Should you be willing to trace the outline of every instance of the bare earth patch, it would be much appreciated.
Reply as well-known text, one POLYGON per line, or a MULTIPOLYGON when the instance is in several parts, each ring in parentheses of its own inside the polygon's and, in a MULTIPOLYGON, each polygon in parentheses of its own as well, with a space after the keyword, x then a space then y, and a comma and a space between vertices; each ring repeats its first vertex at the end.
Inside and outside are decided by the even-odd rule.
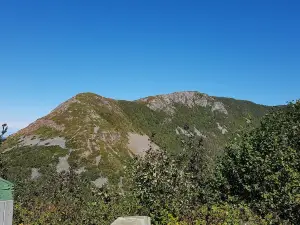
POLYGON ((142 135, 135 133, 128 133, 128 137, 129 141, 127 146, 134 154, 139 155, 144 155, 147 150, 148 150, 150 146, 154 149, 158 149, 159 147, 155 144, 150 142, 149 137, 146 135, 142 135))

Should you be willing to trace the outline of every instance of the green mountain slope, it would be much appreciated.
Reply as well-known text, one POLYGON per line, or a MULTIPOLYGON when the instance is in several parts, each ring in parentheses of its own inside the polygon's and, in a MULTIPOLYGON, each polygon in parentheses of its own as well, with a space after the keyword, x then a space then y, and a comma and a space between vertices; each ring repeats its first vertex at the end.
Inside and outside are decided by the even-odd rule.
POLYGON ((123 171, 124 161, 135 154, 143 154, 150 144, 155 148, 164 148, 175 152, 180 150, 180 137, 184 135, 190 135, 182 128, 187 127, 197 135, 202 137, 208 152, 211 158, 220 153, 223 146, 232 133, 245 126, 257 124, 259 120, 271 107, 256 104, 248 101, 244 101, 227 98, 213 97, 197 92, 178 92, 170 94, 154 96, 134 101, 114 100, 91 93, 85 93, 79 94, 60 105, 48 115, 39 119, 22 130, 7 139, 1 148, 2 155, 6 162, 11 179, 38 179, 50 168, 55 168, 57 172, 66 171, 72 166, 80 173, 86 176, 98 186, 106 182, 118 183, 123 171))

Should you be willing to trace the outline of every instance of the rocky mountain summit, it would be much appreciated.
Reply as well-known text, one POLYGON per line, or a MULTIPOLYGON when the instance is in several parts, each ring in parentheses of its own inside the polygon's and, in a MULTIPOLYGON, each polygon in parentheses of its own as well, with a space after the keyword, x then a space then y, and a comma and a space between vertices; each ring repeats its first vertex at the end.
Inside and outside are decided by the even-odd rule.
POLYGON ((204 139, 204 143, 211 157, 221 152, 225 142, 233 132, 251 123, 255 125, 259 120, 270 108, 247 101, 216 97, 193 91, 186 91, 147 97, 134 101, 116 100, 104 97, 91 93, 81 93, 61 104, 47 115, 37 120, 24 129, 9 137, 1 148, 3 154, 10 162, 9 171, 13 172, 22 168, 22 176, 33 177, 41 176, 48 166, 55 167, 57 172, 68 171, 70 167, 76 168, 78 173, 83 174, 100 186, 106 182, 118 182, 123 170, 124 161, 136 154, 141 155, 151 146, 155 148, 165 148, 169 151, 180 151, 180 136, 188 135, 183 127, 187 125, 192 132, 204 139))
POLYGON ((181 104, 186 106, 189 108, 193 108, 194 106, 211 107, 212 112, 216 110, 221 112, 225 114, 229 114, 228 113, 223 103, 218 101, 214 98, 205 94, 202 94, 202 96, 199 92, 191 91, 186 91, 182 92, 177 92, 169 94, 161 95, 154 97, 149 97, 141 99, 139 101, 146 102, 148 107, 153 110, 157 111, 162 110, 166 112, 167 113, 174 114, 176 110, 175 104, 181 104))

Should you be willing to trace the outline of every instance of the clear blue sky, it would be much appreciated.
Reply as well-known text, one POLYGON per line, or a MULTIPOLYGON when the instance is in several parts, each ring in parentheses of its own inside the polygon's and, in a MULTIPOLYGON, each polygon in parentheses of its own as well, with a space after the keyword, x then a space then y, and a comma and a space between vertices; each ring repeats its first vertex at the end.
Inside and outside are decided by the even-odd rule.
POLYGON ((300 98, 300 2, 287 0, 235 0, 204 1, 172 0, 100 1, 54 0, 45 1, 39 0, 1 0, 0 5, 0 69, 2 97, 1 101, 0 122, 8 122, 14 130, 24 126, 47 113, 60 103, 80 92, 93 92, 108 97, 131 100, 150 95, 185 90, 195 90, 217 96, 228 96, 240 99, 247 99, 258 103, 270 105, 283 104, 287 101, 300 98))

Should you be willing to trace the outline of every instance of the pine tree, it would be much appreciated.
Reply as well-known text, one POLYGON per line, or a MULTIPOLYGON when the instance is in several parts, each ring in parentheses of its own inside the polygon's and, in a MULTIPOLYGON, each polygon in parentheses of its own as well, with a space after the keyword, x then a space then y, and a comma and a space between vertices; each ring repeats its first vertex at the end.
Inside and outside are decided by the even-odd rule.
POLYGON ((7 132, 8 128, 7 124, 3 124, 2 127, 2 131, 0 135, 0 145, 1 145, 3 141, 3 137, 6 132, 7 132))

